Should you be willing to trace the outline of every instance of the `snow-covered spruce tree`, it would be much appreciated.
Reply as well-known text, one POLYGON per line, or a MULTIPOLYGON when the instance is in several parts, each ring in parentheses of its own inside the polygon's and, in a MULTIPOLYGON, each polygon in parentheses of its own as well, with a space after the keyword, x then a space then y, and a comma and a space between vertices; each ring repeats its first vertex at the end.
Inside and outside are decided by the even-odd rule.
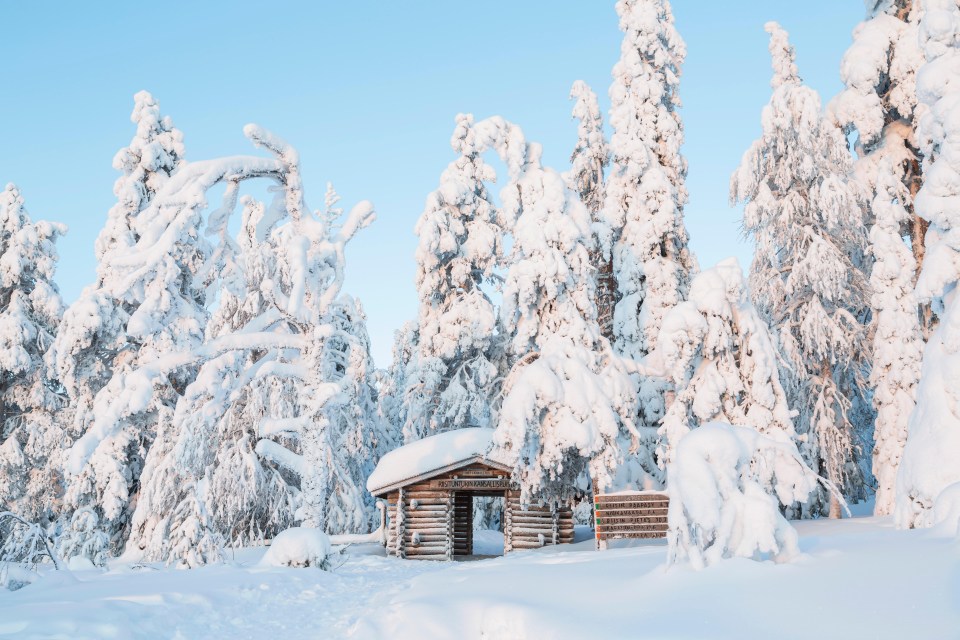
POLYGON ((378 410, 378 393, 372 384, 375 377, 364 313, 360 302, 344 293, 330 311, 337 334, 328 341, 330 353, 326 364, 329 369, 324 378, 341 381, 343 401, 332 407, 332 428, 335 439, 335 451, 349 477, 348 481, 335 483, 329 498, 326 530, 331 533, 353 533, 370 531, 376 524, 375 498, 364 489, 366 481, 381 457, 399 444, 399 433, 391 424, 380 417, 378 410))
POLYGON ((768 327, 750 300, 748 287, 739 264, 734 257, 698 274, 692 281, 688 300, 677 305, 664 318, 657 348, 651 356, 668 373, 677 393, 663 420, 661 459, 668 463, 673 460, 677 444, 690 430, 708 422, 722 422, 753 428, 776 441, 790 442, 796 439, 792 419, 780 380, 776 343, 768 327))
POLYGON ((902 226, 911 219, 911 214, 903 204, 911 198, 907 189, 886 165, 890 160, 883 160, 877 179, 877 193, 872 206, 874 222, 870 232, 871 249, 875 258, 870 279, 874 317, 873 357, 871 380, 874 386, 873 403, 877 411, 873 456, 873 470, 877 483, 875 515, 890 515, 894 510, 896 477, 907 434, 908 421, 915 406, 916 388, 919 379, 923 342, 918 319, 917 302, 913 285, 915 270, 914 256, 901 235, 902 226))
MULTIPOLYGON (((666 0, 619 0, 616 6, 624 36, 620 58, 612 72, 610 123, 614 130, 609 145, 613 160, 606 185, 604 212, 611 237, 601 238, 604 255, 611 257, 618 294, 613 323, 614 347, 620 355, 640 360, 654 348, 664 314, 686 297, 691 273, 696 270, 695 260, 687 248, 688 239, 683 220, 683 207, 688 198, 685 186, 686 162, 680 153, 683 137, 678 90, 681 66, 685 55, 685 45, 676 30, 670 6, 666 0)), ((656 428, 664 414, 666 387, 662 380, 648 378, 641 381, 638 426, 642 438, 638 461, 645 471, 662 481, 662 472, 655 462, 656 428)))
POLYGON ((621 459, 621 440, 631 437, 636 447, 638 437, 632 426, 637 392, 624 366, 599 331, 590 254, 592 239, 588 212, 555 171, 541 167, 539 144, 530 146, 521 177, 503 190, 504 208, 514 219, 512 257, 504 288, 504 327, 512 338, 508 348, 514 365, 504 384, 504 398, 494 439, 495 447, 515 463, 513 478, 519 482, 524 502, 551 502, 570 498, 589 490, 592 479, 598 490, 608 487, 621 459))
POLYGON ((465 427, 490 425, 494 399, 498 394, 502 363, 501 350, 495 339, 497 319, 495 306, 483 287, 495 281, 494 270, 500 263, 504 223, 484 184, 496 180, 494 169, 481 158, 484 151, 497 147, 513 172, 518 169, 517 153, 522 153, 521 144, 509 138, 515 134, 502 119, 494 118, 475 123, 472 115, 460 114, 450 143, 459 156, 442 174, 440 187, 428 196, 426 206, 415 227, 419 242, 416 253, 418 294, 420 299, 416 368, 407 371, 406 414, 405 433, 421 437, 429 433, 465 427))
POLYGON ((343 249, 352 236, 372 220, 370 204, 358 205, 337 225, 325 215, 313 215, 303 202, 298 153, 283 141, 251 124, 244 131, 254 143, 271 151, 275 158, 231 157, 185 165, 156 196, 148 211, 155 224, 142 236, 155 244, 130 253, 142 272, 178 242, 178 233, 201 227, 208 190, 225 183, 223 206, 210 214, 206 230, 221 237, 221 245, 207 255, 224 257, 217 264, 205 263, 199 273, 226 274, 241 264, 245 293, 232 304, 250 305, 242 311, 222 305, 223 320, 212 322, 201 346, 160 355, 117 379, 113 403, 97 398, 95 423, 72 453, 79 458, 103 445, 128 419, 149 407, 149 390, 178 371, 196 368, 195 382, 188 385, 170 422, 162 421, 157 442, 148 454, 131 540, 149 558, 191 567, 218 559, 221 541, 258 537, 294 518, 311 527, 325 528, 331 493, 361 493, 348 487, 352 479, 334 433, 339 407, 350 400, 350 384, 326 377, 343 358, 340 344, 350 341, 335 319, 343 277, 343 249), (268 178, 281 187, 269 208, 247 199, 244 204, 246 248, 255 263, 230 258, 222 240, 242 182, 255 178, 268 178), (282 485, 293 475, 299 488, 299 513, 291 514, 290 488, 282 485))
POLYGON ((56 238, 67 230, 63 225, 42 221, 32 222, 24 206, 24 199, 16 185, 8 184, 0 194, 0 511, 11 511, 27 521, 48 524, 59 515, 64 489, 60 467, 63 451, 69 445, 61 421, 67 419, 62 389, 48 374, 45 353, 53 341, 63 310, 63 305, 53 277, 58 257, 55 247, 56 238))
MULTIPOLYGON (((841 77, 846 87, 828 104, 828 115, 848 134, 857 133, 855 147, 858 158, 854 168, 857 179, 868 189, 871 198, 883 193, 879 182, 887 175, 903 186, 900 200, 908 215, 900 221, 900 234, 909 239, 917 274, 922 266, 925 250, 925 236, 928 223, 915 212, 913 200, 922 183, 921 153, 916 134, 919 117, 916 93, 916 73, 923 61, 918 32, 923 6, 918 0, 884 0, 867 2, 867 19, 855 28, 852 43, 841 63, 841 77)), ((922 310, 925 336, 933 329, 934 320, 928 306, 922 310)))
POLYGON ((578 122, 578 139, 571 157, 571 169, 565 177, 571 189, 577 192, 591 216, 591 229, 597 240, 591 250, 591 262, 596 274, 597 285, 596 289, 598 316, 601 333, 608 341, 613 342, 613 312, 616 301, 616 283, 613 276, 613 262, 601 249, 603 242, 609 240, 610 230, 602 213, 604 202, 604 170, 609 164, 609 154, 603 131, 603 122, 596 95, 584 81, 576 81, 571 88, 570 97, 574 102, 573 116, 578 122))
MULTIPOLYGON (((842 131, 822 119, 818 94, 800 82, 787 34, 777 23, 767 23, 774 71, 773 94, 762 115, 762 136, 751 146, 731 181, 731 201, 744 203, 744 230, 756 244, 750 280, 753 300, 777 337, 788 366, 781 368, 790 407, 799 411, 797 425, 802 452, 809 465, 851 497, 859 499, 864 491, 853 425, 848 414, 854 399, 847 382, 861 371, 867 333, 861 323, 867 304, 867 281, 862 269, 866 240, 862 191, 848 177, 852 163, 842 131)), ((830 514, 839 518, 839 502, 831 500, 830 514)))
POLYGON ((960 412, 957 408, 957 380, 960 376, 960 299, 956 292, 960 278, 960 250, 954 238, 960 229, 960 212, 956 204, 960 190, 960 132, 955 124, 960 116, 960 10, 953 0, 925 0, 920 35, 925 61, 917 75, 917 100, 924 109, 918 132, 924 163, 924 182, 915 200, 916 211, 930 223, 927 239, 927 251, 915 292, 921 301, 931 302, 940 321, 924 348, 916 406, 910 417, 908 435, 896 481, 895 521, 899 527, 925 527, 933 524, 932 509, 939 494, 951 484, 960 481, 960 412))
POLYGON ((407 321, 399 330, 395 331, 391 365, 388 369, 382 372, 378 400, 381 419, 388 423, 399 436, 402 442, 407 443, 422 438, 425 434, 421 432, 417 426, 407 419, 408 404, 405 400, 408 371, 415 373, 417 365, 416 358, 418 350, 418 326, 416 321, 407 321))
MULTIPOLYGON (((82 436, 94 421, 94 400, 115 376, 133 369, 144 359, 200 338, 204 321, 197 296, 187 281, 202 242, 194 236, 178 253, 172 253, 149 274, 138 273, 121 259, 135 248, 148 221, 140 216, 183 161, 182 135, 167 117, 162 117, 156 100, 146 91, 134 95, 135 104, 131 119, 138 129, 130 144, 117 153, 112 164, 122 174, 113 186, 117 202, 108 212, 107 221, 96 242, 97 278, 65 312, 53 350, 56 370, 76 411, 70 435, 75 438, 82 436)), ((157 388, 152 407, 116 433, 87 467, 73 468, 68 495, 69 511, 83 510, 80 520, 68 529, 64 554, 69 557, 76 549, 91 548, 85 538, 107 536, 115 552, 122 546, 129 520, 129 505, 139 481, 144 455, 154 436, 161 414, 171 412, 176 399, 172 384, 182 391, 185 380, 173 380, 157 388)))

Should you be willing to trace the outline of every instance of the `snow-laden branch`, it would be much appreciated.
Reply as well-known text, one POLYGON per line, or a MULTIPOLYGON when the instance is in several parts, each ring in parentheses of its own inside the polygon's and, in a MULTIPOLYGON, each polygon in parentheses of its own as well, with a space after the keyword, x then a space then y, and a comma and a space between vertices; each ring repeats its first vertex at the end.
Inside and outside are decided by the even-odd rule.
POLYGON ((279 465, 301 477, 305 476, 305 464, 302 456, 294 453, 274 441, 267 439, 262 439, 258 441, 255 449, 257 454, 279 465))
POLYGON ((304 426, 308 419, 304 417, 294 417, 292 418, 263 418, 259 424, 258 433, 263 439, 274 435, 283 435, 298 434, 303 430, 304 426))
POLYGON ((300 349, 306 345, 304 336, 276 333, 240 333, 223 336, 213 340, 191 352, 170 354, 156 359, 150 363, 135 370, 114 376, 104 390, 97 395, 94 405, 96 418, 90 428, 68 451, 66 470, 73 475, 79 474, 91 456, 102 443, 121 429, 126 418, 146 410, 152 401, 155 384, 162 384, 164 376, 176 370, 204 360, 212 359, 227 352, 269 348, 278 349, 300 349))

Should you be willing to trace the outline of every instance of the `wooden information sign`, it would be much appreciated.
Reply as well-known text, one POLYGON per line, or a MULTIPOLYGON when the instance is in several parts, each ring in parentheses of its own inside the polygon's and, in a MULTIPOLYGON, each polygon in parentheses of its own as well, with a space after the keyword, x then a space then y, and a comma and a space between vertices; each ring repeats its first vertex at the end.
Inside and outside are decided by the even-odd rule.
POLYGON ((595 536, 598 549, 607 549, 607 540, 620 538, 643 539, 665 538, 668 527, 667 517, 669 500, 665 492, 637 491, 611 494, 597 494, 594 498, 595 536))
POLYGON ((439 489, 456 490, 506 490, 511 488, 510 478, 505 477, 499 478, 467 478, 445 479, 436 480, 431 482, 431 487, 439 489))

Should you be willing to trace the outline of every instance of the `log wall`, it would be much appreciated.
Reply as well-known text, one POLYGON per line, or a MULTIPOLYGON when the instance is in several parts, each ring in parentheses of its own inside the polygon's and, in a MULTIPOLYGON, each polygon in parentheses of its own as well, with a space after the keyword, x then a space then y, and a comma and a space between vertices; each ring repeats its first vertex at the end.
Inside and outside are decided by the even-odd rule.
POLYGON ((476 464, 449 473, 409 485, 387 495, 387 512, 388 520, 387 553, 402 558, 450 560, 455 557, 471 555, 473 551, 473 497, 478 496, 504 496, 504 521, 505 552, 573 542, 573 517, 571 507, 523 506, 519 499, 520 491, 509 488, 509 472, 476 464))

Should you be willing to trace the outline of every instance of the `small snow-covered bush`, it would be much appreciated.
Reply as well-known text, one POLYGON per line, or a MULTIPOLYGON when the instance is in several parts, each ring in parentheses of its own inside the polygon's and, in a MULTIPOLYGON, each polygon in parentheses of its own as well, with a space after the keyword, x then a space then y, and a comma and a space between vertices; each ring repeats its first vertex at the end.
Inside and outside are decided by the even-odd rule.
POLYGON ((332 567, 332 547, 329 537, 323 532, 318 529, 302 527, 293 527, 278 534, 273 540, 270 546, 260 562, 260 566, 285 567, 315 567, 329 571, 332 567))
POLYGON ((712 421, 690 432, 679 441, 674 460, 668 467, 670 563, 679 563, 687 559, 696 570, 733 556, 760 559, 768 555, 778 562, 788 561, 798 554, 797 534, 781 513, 778 506, 805 502, 821 479, 805 465, 795 445, 787 440, 776 440, 749 428, 712 421), (773 496, 763 488, 773 487, 773 496))
POLYGON ((54 549, 54 545, 47 532, 40 524, 30 522, 10 512, 0 512, 0 588, 15 590, 35 581, 37 577, 36 565, 46 562, 52 563, 56 569, 61 569, 65 566, 54 549))
POLYGON ((34 567, 38 564, 45 562, 50 562, 58 569, 63 568, 63 563, 54 549, 54 545, 47 531, 39 524, 30 522, 10 512, 0 512, 0 562, 15 562, 34 567))

